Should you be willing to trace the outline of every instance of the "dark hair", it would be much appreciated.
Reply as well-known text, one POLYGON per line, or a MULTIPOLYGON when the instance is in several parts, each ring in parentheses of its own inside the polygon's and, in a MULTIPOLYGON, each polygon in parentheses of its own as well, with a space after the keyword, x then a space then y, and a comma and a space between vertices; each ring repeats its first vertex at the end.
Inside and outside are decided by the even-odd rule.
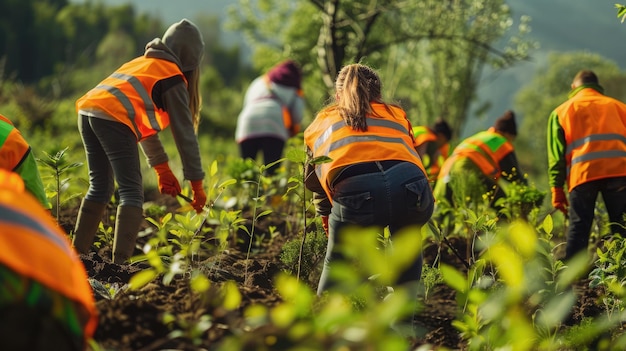
POLYGON ((438 134, 442 134, 447 140, 451 140, 452 136, 452 130, 450 126, 444 119, 440 118, 438 118, 435 122, 433 126, 433 131, 438 134))
POLYGON ((517 129, 514 112, 508 109, 505 113, 496 120, 493 126, 496 131, 502 132, 509 133, 515 136, 517 135, 517 129))
POLYGON ((337 109, 339 113, 347 124, 355 130, 365 131, 367 128, 366 115, 372 112, 370 102, 375 101, 380 101, 381 97, 381 82, 377 73, 371 68, 362 64, 350 64, 342 68, 338 74, 335 84, 337 109))
POLYGON ((598 85, 599 83, 598 77, 596 75, 593 71, 589 70, 580 70, 575 76, 573 80, 573 84, 579 83, 584 85, 587 84, 594 84, 598 85))

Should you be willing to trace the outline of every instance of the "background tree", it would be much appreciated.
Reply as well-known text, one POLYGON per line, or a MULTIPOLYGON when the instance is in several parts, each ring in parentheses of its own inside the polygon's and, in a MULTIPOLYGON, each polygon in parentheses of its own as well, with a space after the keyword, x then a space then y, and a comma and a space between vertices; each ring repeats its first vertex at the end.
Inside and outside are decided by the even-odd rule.
POLYGON ((55 63, 62 58, 62 52, 58 49, 62 47, 63 37, 58 27, 54 25, 57 12, 67 4, 67 0, 52 0, 48 1, 34 0, 21 0, 17 1, 0 1, 0 57, 2 61, 2 67, 0 71, 3 76, 14 77, 27 83, 35 81, 43 75, 49 74, 53 71, 55 63))
POLYGON ((620 18, 622 23, 626 20, 626 6, 625 6, 622 4, 615 4, 615 6, 617 10, 617 17, 620 18))
POLYGON ((253 65, 265 69, 282 57, 291 57, 302 63, 307 76, 305 89, 311 90, 314 94, 307 94, 308 102, 317 108, 327 97, 339 69, 347 63, 364 61, 381 71, 388 95, 400 99, 414 123, 427 124, 440 115, 445 115, 457 131, 466 119, 484 65, 488 64, 498 68, 504 68, 526 58, 533 44, 523 38, 528 31, 527 18, 522 19, 518 33, 509 36, 513 22, 509 9, 502 0, 426 0, 420 1, 398 0, 371 1, 359 0, 304 0, 289 2, 274 0, 241 0, 239 6, 230 10, 230 28, 243 31, 253 48, 253 65))
MULTIPOLYGON (((137 13, 132 3, 116 6, 108 6, 102 1, 70 2, 63 0, 0 1, 0 89, 0 110, 11 117, 19 128, 56 129, 49 121, 66 110, 65 115, 75 113, 73 109, 74 101, 126 61, 143 54, 146 43, 162 34, 170 23, 163 23, 159 18, 137 13)), ((216 15, 199 15, 193 21, 202 29, 206 45, 201 79, 203 87, 205 105, 212 108, 203 110, 203 118, 210 120, 202 125, 202 132, 213 135, 232 135, 244 89, 241 84, 249 81, 254 73, 241 62, 239 47, 226 47, 220 41, 220 22, 216 15)), ((74 127, 75 119, 61 117, 74 127)), ((68 127, 64 122, 60 128, 68 127)))
POLYGON ((605 89, 605 94, 620 99, 626 98, 626 77, 620 70, 616 63, 597 54, 585 52, 550 53, 546 65, 537 70, 531 83, 521 88, 514 101, 515 109, 523 118, 520 122, 516 152, 520 161, 520 165, 524 171, 530 174, 531 179, 535 180, 539 188, 548 189, 547 175, 546 133, 548 117, 553 110, 567 99, 573 77, 581 69, 591 69, 597 74, 601 84, 605 89))

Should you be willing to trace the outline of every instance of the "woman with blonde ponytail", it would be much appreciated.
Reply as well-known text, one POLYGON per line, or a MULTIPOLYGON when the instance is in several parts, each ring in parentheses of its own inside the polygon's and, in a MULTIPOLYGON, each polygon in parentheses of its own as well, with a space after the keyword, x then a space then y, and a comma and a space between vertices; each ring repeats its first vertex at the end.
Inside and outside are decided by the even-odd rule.
POLYGON ((169 159, 157 134, 169 126, 181 158, 184 178, 190 182, 193 194, 192 207, 200 213, 206 202, 206 196, 203 186, 204 173, 196 134, 200 118, 201 96, 199 92, 199 71, 204 49, 204 43, 199 29, 190 21, 184 19, 169 26, 161 38, 154 39, 146 45, 144 54, 124 64, 83 96, 77 100, 78 125, 85 149, 89 170, 90 186, 81 204, 74 232, 73 244, 77 251, 84 254, 89 252, 102 217, 117 184, 119 192, 119 204, 117 208, 113 249, 113 262, 122 264, 128 261, 135 248, 135 241, 143 219, 143 186, 137 142, 140 145, 149 165, 155 169, 160 192, 175 197, 181 193, 181 185, 169 166, 169 159))
MULTIPOLYGON (((430 219, 433 211, 434 201, 425 171, 416 150, 411 125, 404 111, 399 106, 386 103, 381 98, 381 82, 377 73, 367 65, 353 64, 343 67, 336 79, 334 101, 320 111, 304 133, 304 137, 310 159, 326 156, 330 162, 307 165, 305 184, 313 193, 317 212, 320 216, 328 237, 325 262, 318 287, 318 295, 337 285, 329 277, 335 263, 344 259, 341 250, 336 249, 347 233, 343 231, 347 226, 372 227, 382 229, 387 226, 393 239, 400 230, 415 236, 414 240, 421 243, 420 227, 430 219)), ((396 287, 405 287, 415 294, 422 271, 422 252, 416 252, 407 268, 397 274, 396 287)), ((364 231, 365 235, 371 235, 372 231, 364 231)))

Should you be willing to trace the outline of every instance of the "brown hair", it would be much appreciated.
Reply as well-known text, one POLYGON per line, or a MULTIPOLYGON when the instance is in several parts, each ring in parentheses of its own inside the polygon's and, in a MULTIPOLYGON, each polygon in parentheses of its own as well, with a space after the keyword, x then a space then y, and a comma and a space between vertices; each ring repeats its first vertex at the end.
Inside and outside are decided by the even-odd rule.
POLYGON ((199 84, 200 68, 196 67, 194 70, 186 72, 184 74, 188 84, 187 88, 189 96, 189 107, 191 112, 194 130, 197 133, 200 120, 200 114, 202 102, 202 98, 200 94, 199 88, 199 84))
POLYGON ((503 115, 498 118, 495 122, 493 126, 495 130, 500 132, 513 134, 512 135, 517 137, 517 127, 515 119, 515 113, 511 110, 506 110, 503 115))
POLYGON ((381 101, 381 82, 377 73, 369 67, 362 64, 350 64, 342 68, 338 74, 335 84, 336 95, 335 95, 337 110, 345 122, 355 130, 366 131, 367 129, 366 115, 372 112, 370 101, 381 101))
POLYGON ((594 72, 590 70, 580 70, 575 76, 573 80, 573 84, 580 85, 595 84, 599 84, 598 78, 594 72))

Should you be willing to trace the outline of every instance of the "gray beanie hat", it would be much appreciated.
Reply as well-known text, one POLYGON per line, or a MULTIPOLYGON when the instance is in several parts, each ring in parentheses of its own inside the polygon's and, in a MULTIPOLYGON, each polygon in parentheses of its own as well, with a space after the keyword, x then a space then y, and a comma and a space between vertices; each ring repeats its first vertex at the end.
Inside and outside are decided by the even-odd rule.
POLYGON ((176 55, 180 62, 182 71, 187 72, 196 69, 200 64, 203 55, 204 45, 202 36, 197 26, 187 19, 182 20, 173 24, 167 29, 163 35, 162 40, 172 51, 176 55))

